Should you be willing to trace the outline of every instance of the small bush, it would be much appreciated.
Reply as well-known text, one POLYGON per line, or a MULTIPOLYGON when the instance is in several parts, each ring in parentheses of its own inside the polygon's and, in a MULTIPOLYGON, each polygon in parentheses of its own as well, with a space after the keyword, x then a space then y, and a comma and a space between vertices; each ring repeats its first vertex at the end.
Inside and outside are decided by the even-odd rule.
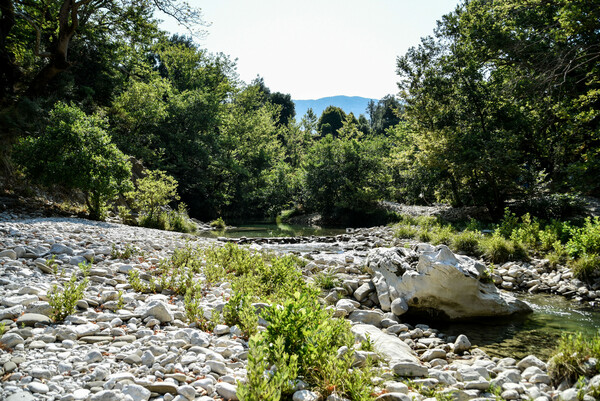
POLYGON ((548 372, 554 383, 558 384, 564 380, 574 383, 580 376, 591 375, 592 376, 600 371, 600 333, 590 337, 586 337, 581 333, 575 334, 567 334, 563 335, 553 356, 548 363, 548 372), (585 365, 591 358, 596 358, 596 364, 593 368, 595 372, 589 372, 585 365))
POLYGON ((291 383, 299 376, 310 385, 326 397, 334 391, 339 395, 348 397, 354 400, 371 400, 372 385, 370 379, 370 366, 363 369, 351 368, 354 360, 352 351, 338 357, 338 349, 345 345, 350 351, 354 343, 348 322, 342 319, 332 319, 329 311, 322 308, 314 294, 297 292, 280 306, 274 305, 264 310, 263 317, 270 323, 266 330, 251 338, 248 360, 248 382, 238 387, 238 395, 241 400, 278 400, 291 394, 291 383), (277 372, 287 377, 287 382, 283 382, 277 372), (274 365, 273 371, 268 369, 274 365))
POLYGON ((78 283, 76 275, 72 275, 69 281, 64 284, 62 289, 55 285, 51 289, 48 293, 49 303, 52 309, 52 314, 53 320, 57 322, 62 321, 69 315, 74 312, 78 301, 83 298, 88 282, 87 277, 78 283))
POLYGON ((410 239, 415 237, 417 233, 417 228, 411 225, 400 223, 394 227, 395 229, 395 234, 394 232, 395 237, 405 239, 410 239))
POLYGON ((452 237, 452 241, 451 246, 455 251, 464 253, 470 255, 478 255, 479 251, 479 244, 482 238, 481 234, 477 232, 467 230, 460 233, 456 234, 452 237))
POLYGON ((429 242, 432 240, 432 236, 430 231, 427 229, 420 229, 417 234, 417 239, 422 242, 429 242))
POLYGON ((571 262, 570 266, 576 278, 586 281, 590 282, 600 275, 600 256, 596 254, 585 254, 578 259, 571 262))
POLYGON ((443 244, 448 246, 451 245, 454 235, 454 231, 451 226, 447 225, 448 226, 435 226, 431 229, 432 241, 431 241, 434 245, 443 244))
POLYGON ((221 230, 226 228, 226 224, 222 218, 220 217, 210 222, 210 226, 216 229, 220 229, 221 230))
POLYGON ((140 224, 146 227, 157 228, 164 224, 165 216, 162 216, 161 209, 174 200, 178 200, 177 189, 178 182, 171 176, 167 175, 164 171, 156 170, 146 170, 147 175, 143 178, 138 179, 136 183, 136 189, 126 194, 127 198, 131 201, 135 208, 142 213, 140 224))
POLYGON ((493 263, 503 263, 510 260, 511 256, 513 252, 512 242, 499 235, 495 234, 490 237, 485 238, 481 241, 479 245, 482 253, 484 257, 493 263))
POLYGON ((587 254, 600 254, 600 217, 596 216, 594 219, 586 218, 584 226, 580 228, 571 228, 571 237, 566 245, 567 252, 572 256, 577 257, 587 254))
POLYGON ((333 271, 327 270, 328 271, 321 272, 315 275, 313 278, 317 287, 318 287, 324 290, 328 290, 332 289, 341 283, 333 271))

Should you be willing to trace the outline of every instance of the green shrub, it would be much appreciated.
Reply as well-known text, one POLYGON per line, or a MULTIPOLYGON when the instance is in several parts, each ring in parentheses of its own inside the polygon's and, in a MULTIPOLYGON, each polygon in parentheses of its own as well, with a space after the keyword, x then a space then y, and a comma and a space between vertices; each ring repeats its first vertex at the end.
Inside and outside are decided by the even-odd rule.
POLYGON ((326 271, 320 272, 313 277, 316 285, 320 288, 324 290, 329 290, 335 287, 341 285, 339 280, 333 271, 327 270, 326 271))
POLYGON ((164 228, 169 219, 160 210, 174 200, 178 200, 177 189, 178 182, 171 176, 160 170, 145 170, 146 176, 137 180, 135 184, 136 189, 125 194, 133 205, 142 215, 140 219, 140 225, 152 228, 164 228))
POLYGON ((591 337, 586 337, 581 333, 575 334, 564 334, 560 340, 558 346, 548 364, 548 372, 554 383, 558 384, 564 380, 574 383, 579 377, 587 374, 592 376, 600 371, 600 332, 591 337), (593 367, 595 372, 588 372, 585 365, 591 358, 596 358, 596 365, 593 367))
POLYGON ((342 319, 332 319, 329 311, 323 309, 315 295, 307 292, 295 293, 280 306, 274 305, 264 310, 263 317, 270 323, 266 330, 251 338, 248 362, 248 383, 238 386, 238 396, 243 400, 278 400, 291 394, 291 384, 295 378, 299 376, 310 385, 326 397, 334 391, 339 395, 349 397, 353 400, 371 400, 372 385, 370 381, 370 366, 363 369, 352 368, 353 358, 352 351, 338 357, 338 349, 342 346, 346 346, 351 350, 354 343, 353 336, 350 331, 348 322, 342 319), (281 384, 281 378, 276 376, 280 369, 290 382, 281 384), (274 365, 276 370, 269 372, 267 368, 274 365), (280 383, 279 390, 271 389, 280 383))
POLYGON ((486 259, 493 263, 503 263, 510 260, 511 256, 513 252, 512 242, 497 234, 495 234, 490 237, 487 237, 482 240, 479 245, 481 249, 481 252, 486 259))
POLYGON ((600 217, 597 216, 592 219, 588 217, 585 221, 584 226, 580 228, 571 228, 571 237, 566 245, 567 252, 572 256, 577 257, 587 254, 600 254, 600 217))
POLYGON ((51 307, 53 320, 57 322, 62 321, 69 315, 74 312, 78 301, 83 298, 85 290, 88 284, 87 276, 77 284, 77 276, 73 274, 68 282, 63 285, 62 289, 55 285, 51 289, 48 293, 49 303, 51 307))
POLYGON ((582 280, 591 282, 600 275, 600 256, 596 254, 584 254, 579 258, 571 262, 570 266, 573 272, 575 277, 582 280))
POLYGON ((394 226, 394 236, 398 238, 406 239, 410 239, 415 237, 417 233, 417 228, 411 225, 400 223, 394 226))
POLYGON ((536 249, 538 245, 539 236, 540 228, 540 223, 536 218, 532 218, 529 213, 527 213, 521 217, 521 222, 514 228, 509 237, 513 242, 522 244, 525 247, 531 249, 536 249))
POLYGON ((226 224, 222 218, 220 217, 215 220, 213 220, 210 224, 210 226, 216 229, 224 229, 226 228, 226 224))
POLYGON ((451 245, 454 251, 464 253, 470 255, 478 255, 479 251, 479 244, 482 238, 481 234, 474 231, 466 230, 456 234, 452 238, 451 245))
POLYGON ((513 232, 519 225, 517 216, 513 213, 511 213, 509 209, 505 207, 504 215, 498 226, 495 231, 498 235, 508 240, 513 232))
POLYGON ((231 326, 236 324, 248 337, 258 333, 258 316, 255 309, 252 305, 251 296, 238 291, 234 293, 234 295, 225 306, 223 312, 223 316, 225 323, 231 326))
POLYGON ((96 115, 89 116, 75 106, 57 102, 49 115, 49 122, 41 135, 24 137, 14 148, 14 159, 21 165, 29 178, 43 185, 61 185, 68 188, 81 190, 84 194, 91 219, 103 220, 106 216, 107 204, 119 194, 131 189, 131 166, 126 157, 111 141, 109 134, 105 131, 106 121, 96 115))
POLYGON ((419 230, 417 234, 417 239, 422 242, 429 242, 432 240, 432 236, 431 232, 427 229, 423 229, 423 228, 419 230))
POLYGON ((560 264, 565 264, 567 261, 568 254, 565 248, 560 241, 555 241, 553 245, 553 250, 552 250, 544 256, 548 259, 551 266, 555 267, 560 264))
POLYGON ((173 231, 185 233, 191 233, 195 232, 197 228, 196 224, 191 221, 188 214, 186 204, 182 202, 178 204, 178 209, 173 211, 169 212, 168 219, 169 225, 168 230, 173 231))
POLYGON ((435 226, 431 229, 432 243, 436 245, 441 244, 447 245, 447 246, 451 245, 454 235, 454 231, 451 226, 448 225, 444 226, 435 226))

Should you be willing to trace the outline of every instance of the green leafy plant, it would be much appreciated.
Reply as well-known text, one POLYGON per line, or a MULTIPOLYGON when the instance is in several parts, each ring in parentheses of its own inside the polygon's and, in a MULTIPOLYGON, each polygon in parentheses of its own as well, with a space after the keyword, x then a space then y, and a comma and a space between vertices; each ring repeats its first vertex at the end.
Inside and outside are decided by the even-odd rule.
POLYGON ((123 290, 119 290, 118 293, 117 306, 117 310, 120 310, 124 308, 123 290))
POLYGON ((479 244, 482 238, 481 234, 479 232, 468 230, 464 231, 456 234, 452 237, 451 246, 455 251, 464 253, 470 255, 478 255, 479 251, 479 244))
POLYGON ((330 270, 324 270, 326 271, 320 272, 313 276, 316 286, 324 290, 329 290, 335 287, 340 285, 340 281, 334 272, 330 270))
POLYGON ((226 224, 224 220, 220 217, 210 222, 210 226, 216 229, 224 229, 226 228, 226 224))
POLYGON ((2 322, 0 322, 0 338, 6 331, 6 323, 2 322))
POLYGON ((587 369, 584 364, 594 357, 597 362, 593 368, 596 375, 600 370, 600 332, 588 338, 581 333, 572 334, 571 333, 563 335, 559 341, 557 348, 548 363, 548 374, 556 384, 568 379, 573 384, 580 376, 588 374, 587 369))
POLYGON ((160 170, 146 170, 146 176, 137 180, 135 184, 136 189, 127 193, 127 197, 135 208, 140 211, 141 215, 139 219, 139 224, 145 227, 166 229, 168 215, 161 212, 161 209, 170 203, 171 201, 178 200, 177 190, 178 182, 171 176, 160 170))
POLYGON ((87 277, 77 283, 77 277, 73 274, 69 281, 64 284, 61 289, 55 284, 48 293, 49 303, 51 307, 54 321, 63 321, 66 317, 74 312, 78 301, 83 298, 85 290, 88 284, 88 280, 87 277))

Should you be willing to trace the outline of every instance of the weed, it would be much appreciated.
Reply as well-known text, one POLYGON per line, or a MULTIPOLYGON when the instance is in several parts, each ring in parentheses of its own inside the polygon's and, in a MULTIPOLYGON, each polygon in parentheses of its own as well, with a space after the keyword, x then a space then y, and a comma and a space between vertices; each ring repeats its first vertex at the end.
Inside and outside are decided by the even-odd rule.
POLYGON ((559 341, 557 348, 553 356, 548 363, 548 372, 550 376, 555 383, 559 383, 566 380, 573 382, 580 376, 585 375, 587 371, 586 363, 592 358, 596 358, 596 364, 593 368, 597 374, 600 369, 600 332, 591 337, 586 337, 581 333, 576 334, 564 334, 559 341))
POLYGON ((82 262, 83 263, 79 263, 78 266, 84 277, 88 277, 91 269, 92 263, 88 263, 82 262))
POLYGON ((53 274, 56 275, 58 272, 58 264, 56 261, 56 255, 52 255, 46 262, 45 265, 52 269, 53 274))
POLYGON ((578 259, 571 262, 570 266, 576 278, 586 281, 590 282, 594 280, 600 273, 600 256, 596 254, 584 254, 578 259))
POLYGON ((126 260, 140 253, 138 249, 131 245, 126 245, 124 249, 122 250, 118 249, 115 243, 112 245, 111 256, 110 254, 111 259, 121 259, 126 260))
POLYGON ((131 269, 128 274, 128 281, 131 286, 136 292, 145 293, 155 292, 155 289, 153 283, 147 283, 149 284, 144 283, 140 277, 139 270, 135 269, 131 269))
POLYGON ((118 292, 117 308, 118 310, 122 310, 124 307, 123 292, 124 291, 120 290, 118 292))
POLYGON ((339 286, 340 282, 334 272, 330 270, 324 270, 326 271, 320 272, 313 277, 316 285, 320 288, 324 290, 329 290, 339 286))
POLYGON ((0 322, 0 337, 3 336, 6 331, 6 323, 2 322, 0 322))
POLYGON ((52 309, 52 314, 54 321, 63 321, 66 317, 74 312, 77 302, 84 297, 83 296, 88 283, 87 277, 83 279, 80 283, 76 283, 77 279, 75 275, 72 275, 69 281, 64 284, 62 290, 57 286, 55 284, 48 293, 49 303, 52 309))
POLYGON ((453 237, 455 236, 454 231, 451 226, 447 225, 445 226, 435 226, 431 229, 432 243, 436 245, 438 244, 451 245, 453 237))
POLYGON ((225 306, 223 312, 223 316, 225 323, 231 326, 236 324, 248 337, 258 333, 258 316, 253 306, 252 305, 250 296, 241 292, 236 292, 234 295, 225 306))
POLYGON ((345 320, 331 318, 330 312, 322 308, 315 294, 307 291, 297 292, 283 302, 281 306, 273 305, 263 310, 263 317, 270 323, 265 331, 250 338, 250 350, 248 358, 248 383, 238 386, 238 394, 242 400, 279 399, 284 395, 289 395, 291 391, 290 384, 282 381, 281 375, 293 380, 299 375, 325 397, 333 392, 357 400, 371 400, 372 385, 370 381, 370 368, 360 369, 352 369, 353 357, 350 352, 341 357, 336 356, 338 349, 345 345, 352 349, 353 337, 345 320), (276 368, 275 373, 263 374, 273 364, 276 368))

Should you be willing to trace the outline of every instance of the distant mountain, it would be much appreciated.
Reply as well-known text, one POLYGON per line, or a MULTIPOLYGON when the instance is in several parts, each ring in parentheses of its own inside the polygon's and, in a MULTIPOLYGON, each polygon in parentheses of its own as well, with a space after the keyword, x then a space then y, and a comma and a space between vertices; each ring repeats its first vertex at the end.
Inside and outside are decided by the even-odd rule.
POLYGON ((332 97, 327 97, 314 100, 294 100, 296 116, 296 120, 300 121, 308 109, 311 107, 318 118, 326 108, 331 105, 341 108, 348 115, 351 111, 357 119, 361 113, 368 117, 366 111, 367 105, 370 100, 378 101, 378 99, 372 99, 356 96, 352 97, 346 96, 334 96, 332 97))

